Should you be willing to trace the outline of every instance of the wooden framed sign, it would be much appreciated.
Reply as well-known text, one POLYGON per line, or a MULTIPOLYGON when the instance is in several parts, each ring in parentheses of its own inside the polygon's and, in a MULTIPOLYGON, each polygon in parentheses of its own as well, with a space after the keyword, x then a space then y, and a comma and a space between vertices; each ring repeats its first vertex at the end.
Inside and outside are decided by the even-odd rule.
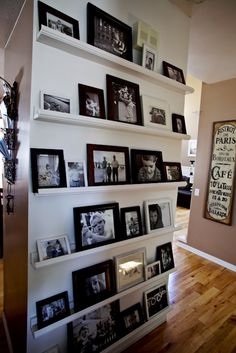
POLYGON ((207 193, 207 197, 205 213, 205 218, 225 224, 230 225, 232 220, 232 211, 234 188, 235 165, 236 149, 236 120, 229 121, 215 122, 213 126, 213 131, 212 152, 209 177, 209 181, 207 193))

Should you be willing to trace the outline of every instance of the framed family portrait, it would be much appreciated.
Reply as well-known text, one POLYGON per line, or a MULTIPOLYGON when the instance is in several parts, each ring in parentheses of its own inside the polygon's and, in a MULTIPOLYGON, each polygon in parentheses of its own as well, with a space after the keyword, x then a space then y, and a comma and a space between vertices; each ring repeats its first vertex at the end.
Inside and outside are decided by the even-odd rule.
POLYGON ((131 160, 132 182, 135 183, 154 183, 163 181, 163 165, 162 152, 160 151, 147 150, 131 149, 131 160))
POLYGON ((79 32, 79 22, 75 19, 51 7, 40 1, 38 1, 39 26, 40 30, 42 25, 44 25, 57 31, 65 34, 77 39, 80 39, 79 32))
POLYGON ((37 302, 36 303, 37 319, 38 329, 45 327, 70 315, 69 303, 68 298, 68 292, 66 291, 50 297, 37 302))
POLYGON ((85 161, 66 161, 66 171, 67 183, 67 187, 83 187, 87 186, 87 179, 86 166, 85 161))
POLYGON ((46 188, 59 188, 66 187, 66 176, 64 160, 64 155, 63 150, 49 149, 45 149, 31 148, 31 160, 32 180, 32 184, 33 192, 37 193, 39 189, 46 188))
POLYGON ((79 93, 79 104, 80 114, 85 116, 99 118, 105 119, 105 110, 104 97, 104 93, 102 89, 97 88, 80 84, 78 85, 79 93))
POLYGON ((109 14, 90 3, 87 3, 87 39, 88 43, 105 51, 132 62, 132 28, 109 14))
POLYGON ((146 315, 148 320, 158 314, 169 306, 168 289, 167 285, 168 284, 164 283, 162 284, 152 288, 144 293, 144 298, 146 310, 146 315))
POLYGON ((142 61, 142 66, 152 71, 157 71, 157 63, 158 55, 157 51, 150 47, 145 44, 143 44, 142 61))
POLYGON ((127 123, 137 125, 142 125, 142 121, 141 108, 140 98, 139 85, 135 83, 116 77, 110 75, 106 75, 107 89, 108 118, 108 119, 124 123, 127 123))
POLYGON ((162 228, 166 228, 173 227, 173 219, 172 204, 170 199, 162 199, 158 200, 150 200, 144 201, 144 208, 146 228, 147 233, 155 233, 158 229, 162 228))
POLYGON ((162 274, 161 273, 160 261, 156 261, 152 263, 151 263, 147 265, 146 264, 145 271, 145 279, 148 280, 154 277, 160 275, 158 274, 162 274))
POLYGON ((171 122, 169 105, 167 101, 153 97, 142 95, 142 105, 143 113, 144 125, 147 126, 159 129, 162 129, 171 130, 171 122))
POLYGON ((74 217, 75 241, 76 243, 76 251, 80 251, 100 246, 114 242, 118 241, 120 236, 119 230, 120 226, 119 221, 119 210, 118 203, 106 203, 108 204, 87 206, 76 207, 73 209, 74 217))
POLYGON ((185 84, 185 80, 183 72, 183 70, 171 64, 166 62, 167 61, 163 61, 163 68, 164 76, 168 77, 183 84, 185 84))
POLYGON ((183 115, 173 113, 172 116, 172 126, 173 132, 182 133, 180 134, 184 134, 188 133, 186 131, 185 119, 183 115))
POLYGON ((163 167, 165 180, 169 182, 169 181, 173 181, 173 182, 177 181, 181 181, 182 179, 182 174, 181 163, 177 162, 163 162, 163 167))
POLYGON ((124 310, 120 313, 121 321, 121 329, 123 333, 123 335, 126 335, 134 330, 140 326, 144 323, 144 319, 141 304, 139 303, 137 303, 124 310))
POLYGON ((125 239, 127 239, 143 235, 143 231, 142 224, 140 206, 134 206, 132 207, 128 207, 122 208, 120 209, 121 219, 121 226, 122 234, 125 239))
POLYGON ((61 235, 59 236, 53 236, 45 238, 37 239, 37 246, 39 258, 39 261, 42 261, 69 254, 71 253, 67 235, 61 235))
POLYGON ((165 244, 164 244, 157 247, 156 250, 156 258, 159 262, 160 260, 161 268, 161 273, 163 273, 172 269, 175 267, 173 253, 172 247, 172 243, 170 242, 165 244))
POLYGON ((125 184, 130 183, 129 162, 129 152, 128 147, 101 145, 87 144, 87 153, 88 175, 88 184, 91 186, 99 185, 120 184, 125 184))
POLYGON ((41 91, 40 94, 41 109, 65 113, 70 113, 70 100, 69 98, 61 97, 48 93, 41 91))

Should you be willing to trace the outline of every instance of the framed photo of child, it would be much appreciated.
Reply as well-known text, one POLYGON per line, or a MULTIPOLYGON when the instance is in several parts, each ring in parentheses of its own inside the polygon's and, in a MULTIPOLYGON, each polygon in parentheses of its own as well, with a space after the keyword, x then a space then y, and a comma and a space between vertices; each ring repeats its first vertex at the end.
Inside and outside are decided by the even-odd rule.
POLYGON ((156 248, 156 259, 161 262, 160 263, 161 273, 167 272, 175 267, 174 260, 173 252, 172 247, 172 243, 170 242, 161 245, 156 248))
POLYGON ((139 236, 143 234, 142 224, 140 206, 134 206, 130 207, 120 208, 121 220, 122 236, 126 239, 127 239, 139 236))
POLYGON ((102 89, 97 88, 80 84, 78 85, 79 95, 79 106, 80 114, 86 116, 105 119, 105 112, 104 97, 104 93, 102 89))
POLYGON ((161 199, 159 200, 150 200, 144 201, 144 209, 145 217, 146 231, 149 235, 149 233, 154 233, 158 231, 158 229, 165 228, 169 228, 173 227, 174 223, 173 222, 173 218, 172 203, 170 199, 161 199))

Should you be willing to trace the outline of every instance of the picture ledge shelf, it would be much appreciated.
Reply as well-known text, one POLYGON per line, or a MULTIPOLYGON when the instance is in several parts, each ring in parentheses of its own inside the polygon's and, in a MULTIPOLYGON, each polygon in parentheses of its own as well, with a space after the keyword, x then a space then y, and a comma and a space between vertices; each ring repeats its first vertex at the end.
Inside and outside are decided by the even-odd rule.
POLYGON ((52 29, 43 25, 37 36, 37 41, 41 43, 49 45, 52 47, 62 50, 66 52, 109 67, 118 69, 122 69, 126 72, 128 70, 146 79, 155 84, 160 85, 169 89, 180 92, 184 93, 193 93, 194 89, 190 87, 169 78, 156 72, 147 69, 142 66, 124 59, 116 56, 112 54, 101 49, 69 36, 52 29))

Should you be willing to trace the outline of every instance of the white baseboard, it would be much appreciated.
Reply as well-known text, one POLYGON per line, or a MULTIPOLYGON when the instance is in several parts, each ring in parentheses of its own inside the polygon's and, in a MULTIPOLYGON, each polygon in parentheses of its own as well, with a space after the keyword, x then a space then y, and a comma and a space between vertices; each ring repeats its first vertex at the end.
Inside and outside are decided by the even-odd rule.
POLYGON ((222 260, 209 254, 199 250, 195 248, 190 246, 185 243, 179 241, 178 240, 177 245, 193 253, 206 259, 224 267, 234 272, 236 272, 236 266, 232 264, 222 260))
POLYGON ((9 352, 10 353, 14 353, 13 350, 11 341, 9 332, 7 322, 4 311, 2 314, 3 323, 6 336, 9 352))

